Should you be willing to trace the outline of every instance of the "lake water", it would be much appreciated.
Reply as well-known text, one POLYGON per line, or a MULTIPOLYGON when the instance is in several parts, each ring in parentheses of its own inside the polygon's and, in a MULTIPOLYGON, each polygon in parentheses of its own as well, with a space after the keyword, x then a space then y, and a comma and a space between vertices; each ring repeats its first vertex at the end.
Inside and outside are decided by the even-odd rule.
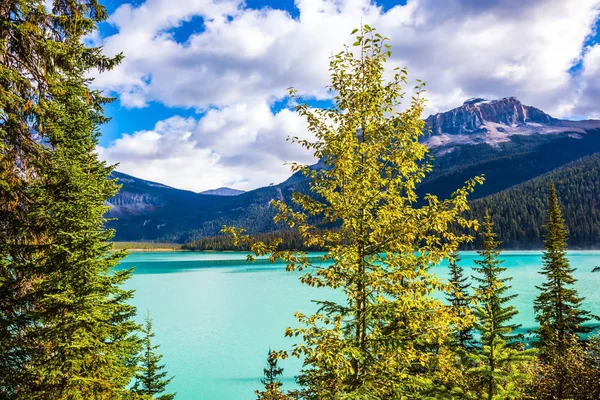
MULTIPOLYGON (((148 308, 154 321, 156 339, 169 373, 176 376, 170 386, 170 391, 177 391, 177 400, 237 400, 254 399, 253 391, 261 387, 260 381, 269 348, 288 349, 295 343, 293 339, 286 339, 283 334, 286 327, 297 326, 293 313, 298 310, 309 311, 315 308, 311 300, 331 297, 332 293, 322 289, 307 288, 298 282, 299 273, 286 272, 283 264, 269 264, 266 260, 248 264, 243 253, 227 253, 165 252, 161 253, 132 253, 122 263, 122 267, 135 267, 135 274, 126 287, 136 290, 134 302, 138 309, 140 323, 148 308)), ((537 292, 534 286, 542 281, 538 273, 541 263, 541 252, 504 252, 505 265, 513 279, 513 292, 521 295, 512 303, 521 311, 516 320, 526 328, 534 326, 532 304, 537 292)), ((593 267, 600 265, 600 252, 595 251, 569 252, 570 264, 578 269, 575 274, 580 295, 585 296, 584 308, 600 315, 600 273, 590 273, 593 267)), ((293 387, 293 378, 300 367, 300 362, 294 358, 280 363, 284 368, 284 387, 293 387)), ((477 254, 465 251, 461 254, 463 267, 472 267, 477 254)), ((444 277, 447 270, 443 265, 433 270, 444 277)))

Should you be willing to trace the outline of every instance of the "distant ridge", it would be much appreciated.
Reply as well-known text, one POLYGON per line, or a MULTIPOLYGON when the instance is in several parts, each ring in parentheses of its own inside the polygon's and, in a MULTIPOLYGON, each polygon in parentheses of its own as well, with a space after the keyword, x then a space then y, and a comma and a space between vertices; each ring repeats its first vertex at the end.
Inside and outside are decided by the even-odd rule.
MULTIPOLYGON (((513 96, 497 100, 469 99, 461 106, 447 112, 433 115, 426 119, 430 133, 422 138, 431 150, 433 170, 417 188, 420 197, 430 193, 445 199, 468 179, 484 174, 487 182, 477 188, 469 199, 474 200, 498 193, 517 185, 527 182, 586 156, 600 154, 600 120, 570 121, 557 119, 536 108, 524 105, 513 96)), ((107 226, 116 229, 116 241, 171 241, 181 243, 200 238, 220 235, 223 225, 242 227, 250 234, 269 232, 285 228, 274 223, 273 218, 275 212, 270 203, 272 199, 290 202, 293 192, 309 194, 310 190, 306 177, 298 171, 282 183, 245 192, 229 188, 221 188, 200 193, 181 190, 115 172, 113 176, 123 185, 121 191, 107 203, 111 208, 105 217, 118 219, 107 222, 107 226)), ((513 248, 538 247, 538 235, 528 231, 518 236, 506 229, 508 245, 513 248)), ((595 247, 592 241, 595 236, 591 229, 583 230, 573 222, 573 234, 570 241, 570 246, 595 247)), ((537 196, 542 192, 536 190, 534 195, 528 195, 522 204, 512 203, 507 215, 513 215, 519 207, 539 208, 537 196)), ((586 199, 575 196, 567 197, 569 209, 590 209, 586 199)), ((573 182, 584 182, 582 168, 569 168, 573 182)), ((593 173, 598 172, 599 164, 588 160, 582 164, 593 173)), ((325 167, 322 162, 316 162, 310 169, 320 169, 325 167)), ((561 186, 569 194, 575 187, 561 186)), ((509 221, 505 226, 516 225, 509 221)), ((595 246, 600 247, 600 238, 595 246)))
POLYGON ((200 192, 198 193, 201 194, 205 195, 226 196, 237 196, 245 192, 246 191, 230 188, 224 187, 220 187, 220 188, 208 190, 200 192))

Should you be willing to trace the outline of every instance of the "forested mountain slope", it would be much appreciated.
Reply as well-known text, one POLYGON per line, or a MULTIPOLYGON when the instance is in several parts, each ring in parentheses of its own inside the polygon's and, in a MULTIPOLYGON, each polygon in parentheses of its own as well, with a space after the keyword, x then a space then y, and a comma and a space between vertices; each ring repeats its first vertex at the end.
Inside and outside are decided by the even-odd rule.
POLYGON ((290 201, 293 191, 308 191, 306 180, 299 180, 274 186, 261 188, 234 196, 222 196, 202 194, 175 189, 120 173, 113 174, 123 186, 119 194, 108 203, 113 207, 106 216, 113 219, 107 223, 116 230, 115 240, 122 241, 160 240, 184 243, 198 237, 211 236, 218 234, 224 224, 245 227, 250 233, 267 232, 277 229, 272 219, 275 211, 270 207, 270 200, 275 199, 290 201))
POLYGON ((522 249, 534 249, 541 248, 545 230, 548 187, 550 180, 554 181, 570 235, 569 244, 570 248, 600 248, 600 154, 585 157, 524 183, 492 195, 472 202, 473 215, 481 219, 485 213, 485 208, 489 210, 496 224, 495 228, 505 248, 522 249))
POLYGON ((485 175, 485 183, 474 192, 471 198, 474 199, 487 196, 541 175, 582 157, 600 152, 600 130, 596 129, 576 138, 565 135, 548 137, 540 135, 516 138, 499 148, 486 145, 465 146, 457 150, 457 154, 443 156, 434 161, 434 170, 430 177, 420 187, 420 193, 432 193, 442 197, 448 197, 455 189, 474 176, 485 175))
MULTIPOLYGON (((432 193, 444 198, 474 176, 485 175, 485 185, 478 186, 471 199, 482 198, 505 190, 540 176, 586 156, 600 153, 600 121, 567 121, 554 118, 540 110, 523 104, 513 97, 496 100, 471 99, 455 109, 427 117, 423 142, 428 145, 432 158, 433 170, 417 190, 421 195, 432 193)), ((107 216, 118 219, 108 222, 116 231, 116 240, 127 241, 141 240, 187 242, 194 239, 218 235, 223 225, 233 225, 247 229, 249 233, 270 232, 282 228, 275 225, 272 220, 274 212, 269 205, 270 199, 290 200, 293 191, 308 193, 308 185, 302 174, 296 173, 283 183, 242 193, 226 191, 236 196, 220 196, 180 190, 120 173, 113 173, 123 186, 119 194, 109 201, 113 207, 107 216)), ((520 225, 508 238, 506 245, 513 247, 534 247, 539 245, 537 231, 520 225)), ((572 239, 572 243, 581 246, 600 246, 600 239, 594 239, 591 226, 587 231, 572 239)), ((568 212, 588 207, 575 196, 570 196, 571 204, 564 204, 568 212)), ((514 212, 504 210, 502 219, 514 212)), ((322 168, 323 164, 318 162, 311 168, 322 168)))

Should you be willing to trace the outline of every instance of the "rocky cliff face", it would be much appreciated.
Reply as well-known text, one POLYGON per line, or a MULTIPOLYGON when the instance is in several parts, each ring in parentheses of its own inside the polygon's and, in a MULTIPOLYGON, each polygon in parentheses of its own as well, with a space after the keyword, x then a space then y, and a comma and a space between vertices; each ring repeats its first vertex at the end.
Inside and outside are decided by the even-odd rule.
POLYGON ((510 140, 510 135, 553 134, 561 133, 584 134, 589 129, 600 127, 600 121, 565 121, 554 118, 535 107, 525 105, 515 97, 509 97, 497 100, 488 100, 480 98, 469 99, 461 106, 446 112, 432 115, 425 120, 426 124, 424 141, 429 147, 433 148, 442 146, 446 147, 454 145, 485 143, 493 145, 510 140))
POLYGON ((476 133, 484 131, 488 122, 512 126, 516 126, 529 123, 549 124, 558 121, 537 108, 525 105, 514 97, 503 98, 503 99, 490 101, 479 98, 469 99, 460 107, 450 110, 450 111, 429 116, 426 120, 426 129, 431 131, 431 135, 452 134, 463 134, 476 133))

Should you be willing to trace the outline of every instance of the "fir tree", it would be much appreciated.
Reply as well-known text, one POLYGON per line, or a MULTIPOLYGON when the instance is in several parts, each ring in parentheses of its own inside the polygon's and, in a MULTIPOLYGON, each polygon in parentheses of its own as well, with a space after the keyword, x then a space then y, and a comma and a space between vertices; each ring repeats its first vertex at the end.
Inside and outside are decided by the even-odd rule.
POLYGON ((479 284, 475 291, 475 298, 478 304, 474 308, 474 314, 477 319, 475 328, 480 335, 479 346, 475 353, 476 364, 469 372, 475 379, 475 389, 481 397, 490 400, 494 399, 517 398, 523 393, 523 382, 529 378, 524 364, 532 359, 531 351, 523 350, 521 344, 515 342, 517 337, 514 332, 519 326, 510 322, 518 312, 515 307, 507 304, 517 296, 505 294, 511 287, 504 284, 512 279, 500 277, 506 268, 502 267, 503 260, 499 259, 501 252, 497 247, 502 243, 497 241, 490 215, 486 213, 483 225, 483 249, 477 252, 482 259, 474 260, 477 265, 475 270, 479 275, 473 277, 479 284))
POLYGON ((136 394, 145 395, 153 399, 166 400, 171 400, 175 398, 175 394, 162 394, 174 377, 167 378, 167 372, 164 370, 166 365, 161 365, 160 362, 163 356, 157 352, 160 346, 154 345, 152 340, 155 336, 153 329, 152 320, 148 311, 145 319, 145 323, 142 329, 143 336, 142 341, 142 352, 139 358, 140 368, 136 375, 133 390, 136 394))
MULTIPOLYGON (((285 331, 287 336, 299 337, 301 341, 291 353, 304 359, 304 367, 298 379, 305 399, 352 398, 420 398, 422 393, 434 391, 438 381, 451 377, 455 359, 448 345, 452 340, 454 327, 463 323, 442 300, 432 294, 449 287, 429 271, 471 237, 451 231, 454 226, 468 227, 476 223, 461 216, 468 208, 467 198, 480 178, 470 181, 449 199, 442 200, 431 195, 419 200, 415 189, 431 169, 427 148, 419 140, 423 133, 423 85, 419 83, 408 105, 400 107, 404 95, 401 87, 407 82, 406 71, 397 69, 385 80, 385 63, 390 56, 388 41, 366 25, 354 31, 354 49, 349 48, 331 57, 331 90, 335 95, 333 108, 317 110, 305 104, 297 106, 298 113, 306 119, 314 140, 292 139, 311 150, 327 167, 316 170, 299 164, 293 168, 309 177, 312 196, 293 193, 293 207, 281 201, 273 203, 278 213, 275 219, 301 234, 303 245, 320 247, 327 253, 316 264, 303 252, 277 250, 278 240, 273 243, 254 242, 252 249, 256 254, 270 254, 271 260, 284 259, 289 270, 301 269, 307 271, 300 280, 309 286, 336 289, 345 295, 344 301, 319 301, 320 309, 314 315, 296 314, 302 326, 285 331), (314 225, 336 228, 319 229, 314 225)), ((237 229, 224 228, 237 239, 250 240, 237 229)))
MULTIPOLYGON (((459 252, 455 252, 449 256, 449 273, 450 271, 449 282, 451 285, 450 292, 446 295, 446 299, 450 304, 455 313, 462 319, 465 319, 470 313, 471 296, 469 292, 471 285, 467 283, 468 279, 464 274, 464 270, 460 263, 459 252)), ((458 328, 455 333, 455 338, 456 342, 461 348, 466 349, 470 347, 473 341, 473 326, 469 325, 461 329, 462 328, 458 328)))
POLYGON ((566 253, 568 234, 554 184, 550 181, 548 203, 546 233, 544 244, 543 266, 540 272, 545 278, 544 283, 536 288, 541 291, 535 300, 534 307, 536 319, 540 326, 537 332, 538 341, 537 345, 542 349, 542 353, 548 350, 554 351, 556 342, 563 343, 569 336, 589 333, 593 328, 581 326, 591 319, 590 313, 581 309, 582 298, 578 296, 577 291, 574 287, 576 280, 573 276, 575 269, 570 266, 566 253))
POLYGON ((264 390, 254 392, 257 396, 257 400, 283 400, 290 399, 290 397, 281 391, 282 384, 279 378, 283 373, 283 368, 278 366, 278 361, 277 354, 269 350, 267 361, 267 366, 264 370, 264 378, 260 379, 264 386, 264 390))
POLYGON ((109 58, 104 56, 99 48, 88 48, 81 39, 96 30, 96 24, 107 17, 105 9, 94 0, 54 1, 50 11, 41 0, 7 0, 0 5, 0 204, 0 397, 14 399, 65 399, 82 398, 111 399, 126 396, 135 370, 133 363, 137 346, 134 334, 136 327, 132 320, 136 308, 127 304, 133 293, 120 287, 130 275, 130 271, 112 271, 124 253, 112 252, 108 242, 114 233, 104 228, 107 200, 116 194, 118 186, 108 178, 112 169, 97 159, 98 125, 106 121, 102 114, 102 106, 109 100, 89 87, 91 81, 85 77, 91 69, 103 71, 116 65, 121 57, 109 58))
POLYGON ((540 350, 543 363, 547 364, 546 371, 551 372, 555 379, 552 386, 554 398, 563 399, 566 393, 572 392, 570 385, 572 381, 566 372, 566 366, 563 360, 566 356, 569 347, 573 345, 573 339, 592 331, 591 327, 581 325, 591 320, 590 313, 581 309, 583 298, 579 297, 574 286, 576 279, 572 276, 575 269, 571 268, 566 254, 568 234, 554 184, 551 180, 549 187, 546 233, 544 244, 543 266, 540 272, 545 278, 544 283, 536 288, 541 291, 534 303, 534 309, 539 327, 536 333, 537 338, 536 345, 540 350))

